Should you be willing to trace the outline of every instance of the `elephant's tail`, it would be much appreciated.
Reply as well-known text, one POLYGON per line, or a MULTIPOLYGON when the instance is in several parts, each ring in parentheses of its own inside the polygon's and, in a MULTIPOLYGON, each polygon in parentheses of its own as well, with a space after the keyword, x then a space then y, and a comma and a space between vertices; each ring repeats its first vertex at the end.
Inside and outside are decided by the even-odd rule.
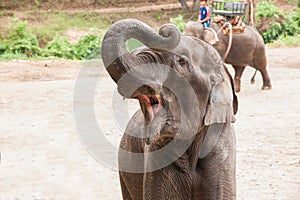
POLYGON ((255 78, 257 71, 257 69, 256 69, 254 74, 251 79, 251 84, 254 84, 255 82, 255 78))

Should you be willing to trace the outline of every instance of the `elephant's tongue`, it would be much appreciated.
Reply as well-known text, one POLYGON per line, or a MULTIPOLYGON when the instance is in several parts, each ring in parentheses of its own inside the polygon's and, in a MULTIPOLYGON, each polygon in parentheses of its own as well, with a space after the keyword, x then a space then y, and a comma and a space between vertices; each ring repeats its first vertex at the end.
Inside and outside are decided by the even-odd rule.
POLYGON ((160 106, 160 97, 158 96, 138 95, 137 97, 140 103, 141 108, 143 113, 144 113, 145 122, 145 126, 146 125, 150 124, 153 120, 155 116, 155 114, 158 110, 160 106))

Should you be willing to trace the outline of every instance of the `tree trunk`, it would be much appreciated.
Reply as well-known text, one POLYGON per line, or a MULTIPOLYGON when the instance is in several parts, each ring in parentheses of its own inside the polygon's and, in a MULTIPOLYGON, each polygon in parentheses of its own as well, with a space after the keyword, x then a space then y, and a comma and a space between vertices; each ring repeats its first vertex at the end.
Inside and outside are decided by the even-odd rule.
POLYGON ((198 10, 200 5, 198 4, 200 4, 200 0, 193 0, 193 4, 192 9, 193 11, 197 11, 198 10))
POLYGON ((181 3, 183 11, 184 10, 189 10, 189 8, 185 0, 179 0, 180 4, 181 3))
POLYGON ((246 11, 246 21, 250 24, 248 25, 255 26, 256 24, 256 19, 255 15, 256 5, 258 1, 259 0, 248 0, 248 5, 246 11))

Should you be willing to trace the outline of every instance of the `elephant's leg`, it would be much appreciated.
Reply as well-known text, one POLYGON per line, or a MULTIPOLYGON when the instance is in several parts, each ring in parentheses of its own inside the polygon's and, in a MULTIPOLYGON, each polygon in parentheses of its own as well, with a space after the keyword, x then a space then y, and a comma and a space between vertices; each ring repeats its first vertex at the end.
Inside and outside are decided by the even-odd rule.
POLYGON ((126 200, 132 200, 132 198, 129 191, 128 190, 127 186, 126 185, 125 180, 126 178, 124 177, 126 173, 120 172, 119 171, 120 182, 122 193, 123 199, 126 200))
MULTIPOLYGON (((161 160, 169 160, 172 162, 169 156, 173 153, 179 149, 169 149, 167 152, 153 153, 148 154, 145 159, 146 165, 146 172, 144 178, 144 200, 157 200, 161 199, 166 200, 192 200, 192 175, 189 164, 189 156, 187 152, 183 154, 180 158, 167 166, 163 167, 161 160), (150 171, 154 168, 158 168, 158 170, 150 171)), ((160 144, 156 145, 154 141, 149 147, 148 152, 153 152, 161 148, 160 144)), ((176 139, 172 139, 174 143, 177 143, 176 139)), ((182 144, 183 140, 177 144, 182 144)), ((165 142, 160 143, 165 145, 165 142)))
POLYGON ((204 199, 217 199, 236 200, 236 180, 235 176, 236 172, 235 168, 236 158, 235 133, 233 127, 230 123, 226 123, 228 124, 224 124, 223 130, 217 142, 211 150, 207 155, 207 156, 198 160, 196 172, 200 175, 201 182, 197 191, 198 195, 204 199))
POLYGON ((264 69, 258 69, 261 73, 263 81, 262 91, 263 90, 270 90, 272 87, 270 77, 268 73, 267 68, 262 68, 264 69))
POLYGON ((121 140, 119 154, 119 171, 120 183, 122 191, 122 195, 124 200, 137 200, 143 198, 143 179, 144 173, 136 173, 139 172, 134 170, 138 168, 140 172, 144 165, 143 161, 143 157, 141 157, 141 161, 137 163, 138 162, 132 162, 134 154, 127 153, 125 152, 130 152, 143 154, 142 142, 141 138, 134 137, 125 133, 121 140), (128 172, 128 170, 133 170, 132 172, 128 172))
POLYGON ((172 164, 156 171, 145 173, 145 181, 144 185, 145 189, 144 198, 146 200, 157 200, 161 199, 176 200, 192 200, 192 174, 187 172, 183 171, 174 164, 172 164))
POLYGON ((241 78, 245 68, 245 66, 239 66, 233 65, 233 67, 235 70, 234 85, 235 92, 240 92, 241 86, 241 78))

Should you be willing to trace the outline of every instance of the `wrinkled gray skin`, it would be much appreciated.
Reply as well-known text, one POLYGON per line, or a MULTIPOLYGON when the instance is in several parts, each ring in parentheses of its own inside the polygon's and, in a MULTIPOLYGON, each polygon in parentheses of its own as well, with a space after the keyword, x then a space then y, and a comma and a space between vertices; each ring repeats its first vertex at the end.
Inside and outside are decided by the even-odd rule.
POLYGON ((133 98, 139 100, 141 109, 136 112, 129 122, 120 143, 119 160, 119 172, 123 198, 129 200, 179 200, 202 199, 236 199, 235 170, 235 135, 233 125, 234 115, 237 111, 237 100, 233 90, 232 80, 225 68, 221 58, 212 46, 196 38, 179 34, 179 30, 173 25, 166 25, 161 28, 158 34, 145 24, 139 21, 131 19, 126 19, 116 23, 107 31, 102 44, 102 56, 104 64, 112 79, 117 83, 119 93, 126 98, 133 98), (150 168, 157 165, 164 161, 171 159, 185 142, 191 142, 187 149, 174 160, 163 167, 154 171, 150 168), (128 38, 136 38, 146 45, 130 53, 125 49, 125 43, 128 38), (169 145, 171 140, 176 145, 158 158, 145 153, 153 152, 169 145), (134 155, 121 153, 125 151, 129 152, 140 153, 143 159, 138 162, 134 160, 134 155), (187 80, 191 87, 186 88, 178 82, 182 79, 187 80), (207 130, 215 127, 221 127, 220 136, 216 137, 217 132, 207 130), (169 68, 176 72, 176 76, 170 77, 169 68), (146 69, 138 70, 140 65, 148 64, 146 69), (138 171, 129 172, 125 170, 127 166, 138 171), (132 75, 122 76, 131 70, 136 72, 132 75), (182 116, 188 119, 185 123, 181 122, 182 116), (183 96, 175 96, 176 92, 183 95, 184 99, 180 102, 183 96), (214 143, 207 153, 206 147, 214 143), (171 90, 166 86, 171 85, 176 91, 171 90), (193 131, 192 124, 197 125, 193 131), (175 138, 176 133, 179 137, 175 138))
MULTIPOLYGON (((267 62, 265 46, 264 42, 262 38, 257 31, 250 26, 246 26, 245 32, 233 34, 232 45, 228 55, 225 60, 226 63, 230 64, 234 67, 235 71, 234 83, 236 92, 240 92, 240 81, 244 70, 246 66, 250 66, 256 69, 261 72, 263 83, 262 89, 265 90, 271 89, 271 82, 269 74, 267 68, 267 62)), ((197 22, 190 21, 187 24, 183 33, 187 35, 193 36, 201 39, 205 41, 214 46, 214 47, 222 57, 223 57, 227 49, 229 38, 230 36, 224 35, 222 31, 217 35, 218 39, 215 38, 215 34, 210 30, 213 29, 217 33, 221 28, 218 24, 214 23, 211 24, 211 29, 204 29, 202 25, 197 22)))

